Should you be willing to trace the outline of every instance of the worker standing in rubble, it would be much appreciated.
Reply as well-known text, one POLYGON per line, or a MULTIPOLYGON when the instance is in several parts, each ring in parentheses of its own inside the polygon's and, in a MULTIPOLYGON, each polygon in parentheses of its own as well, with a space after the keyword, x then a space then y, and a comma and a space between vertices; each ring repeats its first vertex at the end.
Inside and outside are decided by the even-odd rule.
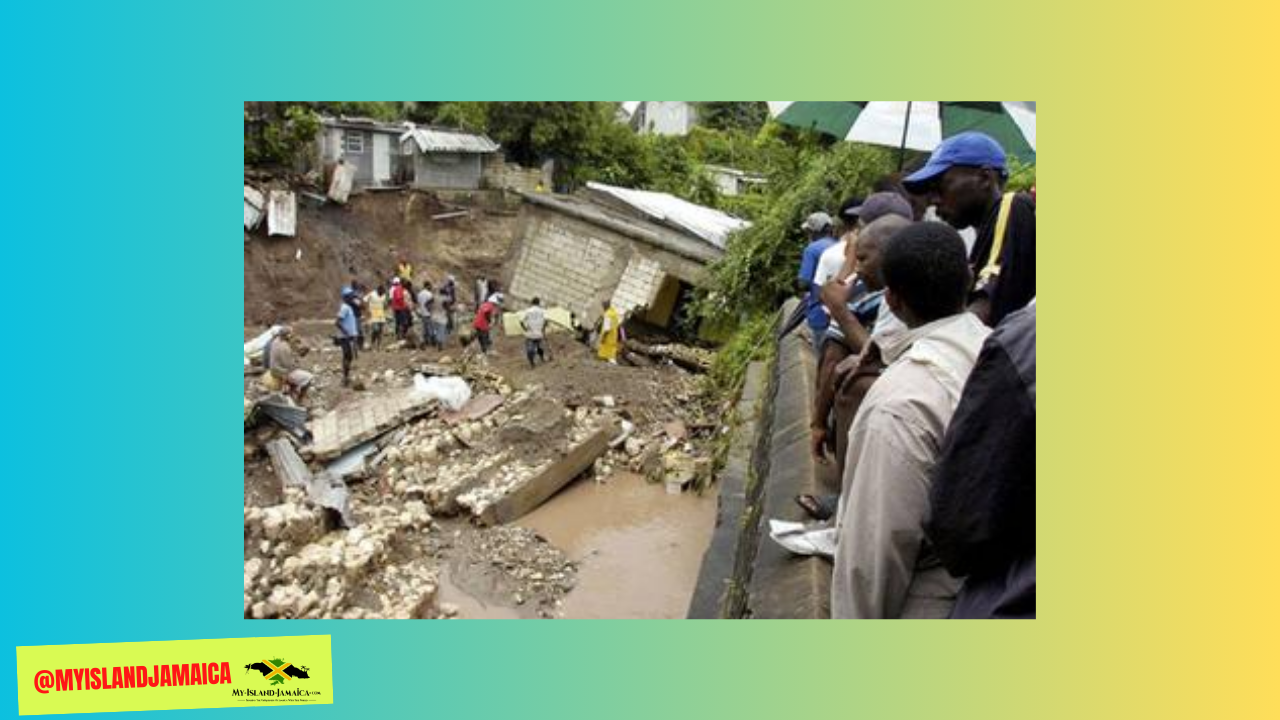
POLYGON ((447 320, 446 325, 447 334, 452 334, 455 329, 455 309, 457 302, 457 284, 455 275, 449 274, 441 288, 441 294, 444 299, 444 308, 447 320))
POLYGON ((431 336, 437 350, 443 350, 449 331, 449 312, 446 308, 447 298, 442 288, 436 295, 435 300, 430 309, 430 321, 432 328, 431 336))
POLYGON ((355 354, 355 345, 358 335, 358 327, 355 312, 352 308, 350 301, 355 295, 354 290, 347 289, 344 293, 337 316, 336 324, 339 334, 336 340, 342 352, 343 387, 350 387, 350 370, 355 354))
POLYGON ((414 269, 411 263, 403 257, 401 257, 397 266, 397 276, 405 282, 412 282, 414 269))
POLYGON ((492 347, 491 331, 493 324, 497 321, 504 299, 501 293, 495 293, 480 305, 474 320, 473 326, 483 354, 488 355, 492 347))
POLYGON ((395 321, 396 339, 401 340, 405 339, 406 333, 411 325, 410 304, 410 299, 402 283, 401 278, 397 277, 392 280, 391 305, 395 321))
POLYGON ((545 363, 547 359, 545 334, 546 318, 545 312, 541 306, 540 298, 534 297, 531 306, 521 316, 520 323, 525 335, 526 355, 531 368, 536 366, 535 358, 540 359, 545 363))
POLYGON ((603 311, 601 319, 598 349, 598 357, 602 360, 616 365, 619 348, 619 341, 621 326, 620 318, 617 312, 612 306, 609 300, 605 299, 601 302, 603 311))
POLYGON ((363 314, 363 300, 362 287, 356 279, 352 278, 351 282, 342 288, 341 295, 351 307, 356 317, 357 331, 356 343, 353 349, 358 352, 364 349, 365 341, 363 314))
POLYGON ((369 323, 371 347, 375 350, 379 349, 385 324, 387 303, 385 286, 379 285, 365 297, 365 304, 369 311, 370 318, 369 323))
POLYGON ((432 310, 437 301, 430 282, 424 279, 422 288, 419 292, 417 298, 417 308, 422 328, 422 347, 438 346, 435 340, 431 317, 432 310))

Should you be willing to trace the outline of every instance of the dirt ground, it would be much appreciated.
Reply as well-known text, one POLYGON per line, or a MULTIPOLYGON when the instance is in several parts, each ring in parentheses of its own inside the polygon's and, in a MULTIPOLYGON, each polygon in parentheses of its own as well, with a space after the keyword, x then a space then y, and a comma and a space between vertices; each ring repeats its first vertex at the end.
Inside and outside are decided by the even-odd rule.
POLYGON ((288 320, 328 317, 337 311, 338 290, 354 277, 370 289, 393 275, 398 259, 404 257, 416 266, 415 280, 425 276, 438 283, 450 272, 458 277, 462 302, 473 303, 471 283, 477 277, 504 279, 503 271, 522 227, 518 203, 510 205, 501 193, 478 192, 469 198, 443 201, 430 194, 406 190, 355 195, 347 205, 326 204, 320 207, 299 195, 297 236, 268 238, 264 226, 244 237, 245 322, 267 325, 288 320), (464 210, 468 216, 436 220, 431 217, 464 210))

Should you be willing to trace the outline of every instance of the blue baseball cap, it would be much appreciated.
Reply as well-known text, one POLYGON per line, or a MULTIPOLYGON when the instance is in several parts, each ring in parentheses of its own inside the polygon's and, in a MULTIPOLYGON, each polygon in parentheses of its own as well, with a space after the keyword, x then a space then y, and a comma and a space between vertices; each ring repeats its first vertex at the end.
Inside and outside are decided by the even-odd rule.
POLYGON ((984 133, 971 131, 958 134, 946 139, 935 149, 924 167, 904 179, 903 183, 910 192, 917 192, 951 168, 957 166, 962 166, 998 169, 1002 175, 1007 174, 1006 155, 1004 150, 997 141, 984 133))

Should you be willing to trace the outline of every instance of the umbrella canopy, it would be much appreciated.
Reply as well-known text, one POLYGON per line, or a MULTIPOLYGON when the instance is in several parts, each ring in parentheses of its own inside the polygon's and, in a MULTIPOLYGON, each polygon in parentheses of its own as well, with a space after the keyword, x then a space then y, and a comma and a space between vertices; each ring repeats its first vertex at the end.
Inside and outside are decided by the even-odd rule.
POLYGON ((846 140, 927 152, 933 150, 943 139, 965 131, 981 131, 995 138, 1009 153, 1028 163, 1034 163, 1036 154, 1035 109, 1027 103, 1003 101, 975 102, 906 101, 896 102, 853 101, 776 101, 768 103, 772 117, 785 124, 815 130, 846 140))

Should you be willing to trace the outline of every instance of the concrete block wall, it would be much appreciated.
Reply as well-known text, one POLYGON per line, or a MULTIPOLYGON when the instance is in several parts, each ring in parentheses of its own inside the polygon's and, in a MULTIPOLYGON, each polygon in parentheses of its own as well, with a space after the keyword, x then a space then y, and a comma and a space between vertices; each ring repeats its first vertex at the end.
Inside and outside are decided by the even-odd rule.
POLYGON ((608 237, 608 232, 569 218, 549 216, 531 221, 518 257, 510 288, 510 295, 526 301, 534 297, 542 298, 544 306, 564 306, 577 313, 584 322, 590 322, 600 314, 599 302, 601 298, 610 297, 626 263, 625 244, 620 239, 608 237))
POLYGON ((545 305, 565 307, 577 313, 584 324, 591 325, 601 315, 600 300, 608 298, 621 310, 653 305, 668 276, 696 285, 705 271, 701 263, 664 250, 588 221, 526 203, 526 222, 522 239, 515 253, 508 294, 524 303, 538 296, 545 305))
POLYGON ((612 297, 613 306, 621 313, 625 313, 637 307, 651 307, 655 298, 664 276, 661 265, 656 261, 637 254, 632 256, 612 297))
POLYGON ((537 192, 540 184, 544 190, 551 189, 550 177, 545 177, 541 169, 525 168, 517 164, 505 162, 501 156, 490 156, 484 161, 483 172, 483 180, 485 187, 497 189, 507 189, 528 192, 537 192))

